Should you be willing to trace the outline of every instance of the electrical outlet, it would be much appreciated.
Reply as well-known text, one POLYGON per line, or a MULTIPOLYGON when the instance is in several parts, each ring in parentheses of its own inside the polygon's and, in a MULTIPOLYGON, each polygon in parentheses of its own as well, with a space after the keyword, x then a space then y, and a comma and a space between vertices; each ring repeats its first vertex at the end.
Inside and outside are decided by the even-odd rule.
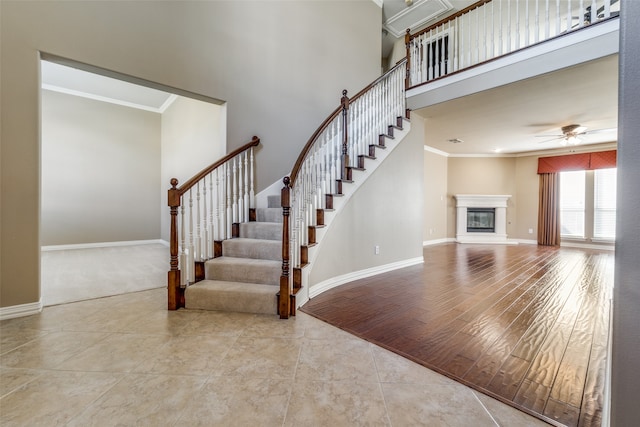
POLYGON ((375 255, 379 255, 380 253, 380 248, 377 244, 374 248, 374 251, 375 255))
POLYGON ((529 234, 533 234, 533 228, 529 228, 528 231, 529 234))

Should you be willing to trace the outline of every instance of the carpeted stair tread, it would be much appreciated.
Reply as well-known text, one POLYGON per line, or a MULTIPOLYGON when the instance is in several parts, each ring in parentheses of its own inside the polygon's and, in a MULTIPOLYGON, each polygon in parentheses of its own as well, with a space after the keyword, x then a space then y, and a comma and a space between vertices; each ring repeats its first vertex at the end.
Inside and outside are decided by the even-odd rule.
POLYGON ((246 258, 271 260, 280 262, 282 259, 282 242, 279 240, 271 240, 242 238, 235 238, 226 240, 222 242, 222 253, 224 257, 246 258))
POLYGON ((243 283, 213 280, 203 280, 186 288, 185 293, 186 309, 215 310, 219 311, 257 313, 264 314, 277 314, 277 300, 276 295, 279 290, 278 286, 256 283, 243 283))
POLYGON ((239 236, 243 238, 261 239, 268 240, 275 240, 282 241, 282 223, 270 222, 247 222, 239 224, 240 233, 239 236))
POLYGON ((224 256, 212 259, 205 262, 205 278, 211 280, 217 280, 247 283, 262 283, 270 285, 279 285, 281 270, 281 261, 258 259, 227 257, 224 256))

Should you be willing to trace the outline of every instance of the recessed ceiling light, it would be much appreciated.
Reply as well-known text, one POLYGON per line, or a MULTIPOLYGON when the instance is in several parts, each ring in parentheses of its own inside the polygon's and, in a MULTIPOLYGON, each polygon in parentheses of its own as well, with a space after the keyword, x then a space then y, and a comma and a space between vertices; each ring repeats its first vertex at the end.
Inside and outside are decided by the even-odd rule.
POLYGON ((456 144, 461 143, 465 142, 464 141, 458 138, 452 138, 454 139, 449 139, 446 141, 456 144))
POLYGON ((495 148, 492 150, 496 153, 499 153, 503 150, 500 148, 495 148))

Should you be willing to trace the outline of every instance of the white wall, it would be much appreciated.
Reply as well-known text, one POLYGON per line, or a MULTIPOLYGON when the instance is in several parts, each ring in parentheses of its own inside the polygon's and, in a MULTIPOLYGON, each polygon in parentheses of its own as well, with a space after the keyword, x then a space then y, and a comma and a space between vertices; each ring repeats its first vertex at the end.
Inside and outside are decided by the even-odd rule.
POLYGON ((222 157, 226 154, 226 105, 215 105, 179 96, 162 115, 161 126, 161 148, 160 185, 161 239, 169 241, 170 216, 167 204, 167 191, 170 187, 170 181, 173 177, 178 179, 180 185, 200 171, 222 157))
POLYGON ((126 2, 100 1, 82 2, 5 0, 0 2, 0 59, 2 63, 0 104, 1 168, 0 254, 2 259, 0 301, 2 307, 39 302, 40 192, 40 150, 39 51, 140 79, 227 102, 229 149, 236 148, 257 134, 262 140, 262 148, 257 154, 257 190, 274 182, 289 171, 303 145, 328 114, 338 106, 342 88, 354 94, 379 75, 381 50, 381 8, 370 0, 294 2, 290 1, 126 2))
POLYGON ((317 257, 310 267, 309 280, 311 286, 341 275, 422 257, 422 230, 424 208, 423 199, 423 154, 424 126, 420 117, 414 117, 411 123, 411 131, 385 160, 357 190, 340 213, 334 220, 322 239, 317 257), (380 255, 374 255, 374 249, 377 244, 380 248, 380 255))
POLYGON ((159 194, 157 190, 160 156, 160 114, 50 91, 42 90, 42 160, 41 241, 44 246, 55 245, 154 239, 158 239, 160 227, 159 194))

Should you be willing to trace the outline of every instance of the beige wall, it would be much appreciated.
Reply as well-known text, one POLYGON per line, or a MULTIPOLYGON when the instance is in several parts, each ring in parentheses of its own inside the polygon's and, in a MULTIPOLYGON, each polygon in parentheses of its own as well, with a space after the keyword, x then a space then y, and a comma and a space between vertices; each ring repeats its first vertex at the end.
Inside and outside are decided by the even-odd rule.
POLYGON ((445 239, 447 236, 447 219, 448 192, 447 187, 448 165, 448 157, 428 151, 424 151, 424 202, 425 208, 422 234, 424 242, 435 240, 445 239))
POLYGON ((450 157, 448 163, 447 233, 447 237, 454 238, 456 234, 456 201, 454 194, 479 194, 512 195, 507 204, 507 234, 510 239, 515 237, 518 197, 516 182, 516 163, 515 158, 489 157, 482 158, 450 157))
POLYGON ((159 236, 160 219, 158 183, 160 155, 160 114, 50 91, 42 90, 42 145, 41 242, 42 246, 155 239, 159 236))
POLYGON ((309 276, 311 287, 325 280, 345 274, 396 262, 422 257, 422 243, 420 231, 423 221, 423 165, 422 158, 424 135, 424 127, 420 118, 412 118, 411 131, 355 193, 340 213, 334 220, 321 241, 317 257, 311 265, 309 276), (380 255, 375 255, 374 248, 377 244, 380 248, 380 255))
POLYGON ((178 179, 179 185, 226 154, 226 105, 216 105, 182 97, 178 97, 162 115, 161 124, 161 146, 160 185, 161 239, 169 241, 170 216, 167 204, 167 191, 170 187, 170 181, 173 177, 178 179))
POLYGON ((381 44, 380 30, 381 8, 369 0, 337 2, 330 1, 302 2, 279 1, 141 2, 94 1, 90 2, 36 1, 0 1, 1 119, 1 246, 0 303, 2 307, 38 302, 40 298, 39 284, 40 206, 40 136, 39 51, 137 78, 227 102, 229 148, 235 148, 257 134, 264 144, 257 156, 258 189, 272 183, 290 169, 301 147, 326 116, 338 105, 342 89, 355 93, 379 75, 381 44))

